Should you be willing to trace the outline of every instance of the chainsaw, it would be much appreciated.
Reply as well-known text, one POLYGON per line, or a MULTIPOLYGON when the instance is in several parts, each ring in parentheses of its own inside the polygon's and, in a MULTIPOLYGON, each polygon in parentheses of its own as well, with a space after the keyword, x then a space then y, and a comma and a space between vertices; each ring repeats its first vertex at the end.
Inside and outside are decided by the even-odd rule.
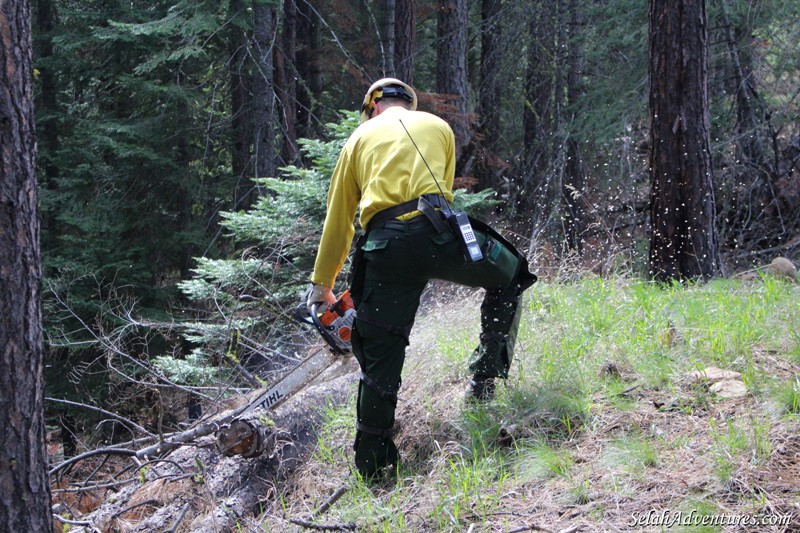
POLYGON ((339 355, 344 355, 352 352, 351 338, 353 325, 356 315, 353 302, 349 290, 346 290, 339 298, 322 313, 318 312, 319 304, 313 304, 309 309, 302 303, 295 311, 295 318, 302 323, 314 326, 332 351, 339 355))
POLYGON ((308 384, 335 361, 352 352, 351 338, 356 312, 349 291, 345 291, 334 303, 321 313, 319 311, 319 304, 312 304, 309 309, 304 303, 295 308, 294 317, 304 324, 313 325, 328 345, 329 351, 319 349, 309 356, 287 375, 268 390, 260 394, 257 400, 253 402, 246 412, 260 408, 271 409, 308 384))

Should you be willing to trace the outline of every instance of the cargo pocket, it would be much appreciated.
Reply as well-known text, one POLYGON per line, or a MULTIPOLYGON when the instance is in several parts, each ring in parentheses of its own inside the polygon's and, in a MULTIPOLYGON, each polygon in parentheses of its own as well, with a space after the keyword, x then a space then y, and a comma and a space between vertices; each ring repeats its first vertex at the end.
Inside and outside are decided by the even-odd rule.
POLYGON ((383 271, 387 268, 386 264, 388 260, 389 243, 389 239, 370 239, 362 246, 362 257, 365 264, 364 269, 376 269, 376 271, 383 271))
POLYGON ((366 260, 370 260, 370 256, 381 251, 386 249, 388 245, 388 239, 376 239, 372 240, 369 240, 363 245, 362 250, 364 252, 366 260))

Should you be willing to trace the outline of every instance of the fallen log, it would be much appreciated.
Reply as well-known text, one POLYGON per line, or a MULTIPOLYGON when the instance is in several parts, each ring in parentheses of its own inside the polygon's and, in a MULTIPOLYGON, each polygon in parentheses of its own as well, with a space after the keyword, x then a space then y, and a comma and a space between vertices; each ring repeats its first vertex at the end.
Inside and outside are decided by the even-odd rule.
POLYGON ((322 407, 341 405, 355 389, 357 364, 350 358, 330 368, 319 377, 325 381, 308 386, 272 410, 261 408, 247 410, 253 401, 223 415, 215 423, 214 435, 207 434, 187 441, 172 449, 168 461, 154 464, 139 473, 143 481, 123 487, 91 514, 76 518, 92 526, 75 525, 71 531, 107 531, 144 532, 170 530, 205 533, 229 531, 252 520, 270 504, 270 495, 277 495, 276 487, 290 479, 297 467, 304 463, 317 443, 317 432, 322 419, 322 407), (220 420, 230 421, 221 425, 220 420))

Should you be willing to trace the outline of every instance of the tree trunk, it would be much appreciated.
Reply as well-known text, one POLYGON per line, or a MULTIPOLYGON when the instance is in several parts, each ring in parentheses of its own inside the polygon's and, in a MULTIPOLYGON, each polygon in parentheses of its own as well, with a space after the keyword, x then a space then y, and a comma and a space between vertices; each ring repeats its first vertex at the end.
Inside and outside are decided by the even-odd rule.
POLYGON ((484 146, 490 149, 498 142, 500 127, 500 94, 499 85, 502 62, 502 51, 499 47, 500 29, 502 20, 501 15, 501 0, 482 0, 481 9, 481 48, 479 106, 480 124, 481 133, 484 138, 484 146))
MULTIPOLYGON (((192 211, 194 196, 192 188, 198 185, 188 171, 192 165, 189 133, 190 129, 184 129, 175 141, 175 155, 181 169, 187 169, 180 183, 179 194, 176 194, 174 210, 176 214, 176 228, 178 232, 185 233, 191 232, 193 217, 192 211)), ((178 265, 181 279, 189 279, 195 256, 202 253, 193 243, 186 242, 178 248, 178 265)), ((191 116, 191 109, 182 102, 175 105, 184 110, 183 116, 191 116)), ((167 275, 163 270, 154 271, 154 275, 162 276, 167 275)), ((151 283, 157 287, 158 281, 154 278, 151 283)))
POLYGON ((760 100, 755 89, 751 54, 747 53, 747 45, 752 39, 752 27, 734 27, 728 15, 724 0, 720 5, 726 32, 727 43, 732 64, 737 118, 736 128, 739 138, 735 145, 737 150, 737 161, 749 168, 745 172, 755 169, 757 174, 767 179, 774 173, 772 167, 769 154, 770 138, 765 127, 767 120, 763 111, 759 108, 760 100), (746 42, 745 46, 739 46, 742 41, 746 42))
POLYGON ((734 162, 723 175, 729 182, 729 187, 723 186, 723 191, 730 190, 737 192, 732 202, 721 202, 724 207, 733 207, 732 211, 725 214, 726 224, 733 232, 724 239, 732 245, 748 242, 750 246, 769 248, 787 236, 784 223, 791 211, 782 213, 782 202, 776 200, 780 193, 778 162, 780 158, 774 141, 777 136, 770 123, 770 111, 756 90, 757 82, 753 67, 753 29, 750 25, 748 17, 736 17, 735 24, 728 13, 728 5, 722 0, 720 7, 725 40, 729 51, 731 78, 728 86, 734 97, 736 114, 735 135, 731 142, 735 148, 734 162))
MULTIPOLYGON (((52 33, 56 28, 58 21, 56 6, 53 0, 38 0, 37 7, 38 47, 38 59, 46 59, 51 57, 53 53, 52 33)), ((45 110, 49 114, 55 114, 57 107, 56 98, 58 89, 56 77, 50 68, 41 68, 39 76, 41 90, 37 109, 40 113, 45 110)), ((40 121, 37 125, 40 131, 37 136, 40 151, 44 150, 53 155, 58 149, 58 123, 56 119, 50 117, 46 122, 40 121)), ((48 184, 58 177, 58 168, 51 159, 41 161, 48 184)))
POLYGON ((530 42, 528 49, 523 116, 523 167, 521 173, 521 182, 517 193, 520 197, 513 199, 521 204, 531 215, 534 234, 538 233, 546 225, 555 196, 551 193, 553 178, 550 165, 552 158, 550 150, 552 134, 551 105, 553 100, 554 36, 553 11, 555 6, 548 0, 544 0, 530 4, 529 32, 530 42))
POLYGON ((706 3, 702 0, 650 0, 650 86, 649 105, 651 122, 650 143, 650 161, 652 177, 651 202, 652 235, 650 244, 649 263, 650 276, 658 281, 707 279, 718 273, 717 238, 715 228, 715 208, 710 151, 710 124, 707 85, 706 3))
MULTIPOLYGON (((568 249, 582 254, 583 242, 583 235, 585 228, 585 170, 579 144, 574 135, 570 135, 566 141, 567 145, 567 154, 566 171, 563 183, 562 205, 566 243, 568 249)), ((567 105, 574 105, 578 100, 583 90, 581 79, 583 67, 583 53, 580 43, 579 34, 584 25, 582 8, 579 0, 570 0, 569 9, 570 20, 567 44, 569 48, 567 87, 567 105)))
POLYGON ((30 3, 25 1, 0 2, 0 27, 2 31, 0 82, 0 148, 2 155, 0 170, 0 320, 0 424, 2 431, 0 446, 0 531, 52 532, 43 410, 43 345, 41 325, 41 264, 39 244, 38 197, 35 169, 36 147, 34 129, 31 24, 30 3))
POLYGON ((384 34, 384 66, 383 70, 386 77, 397 77, 395 62, 395 55, 397 36, 397 23, 396 0, 386 0, 386 26, 384 34))
POLYGON ((480 85, 478 97, 478 105, 480 144, 480 157, 478 163, 478 188, 496 188, 499 169, 493 160, 495 147, 500 145, 500 82, 503 52, 500 48, 500 30, 502 22, 501 0, 481 0, 481 40, 480 85))
POLYGON ((396 72, 396 77, 411 85, 414 83, 414 56, 416 52, 416 0, 396 0, 395 31, 395 59, 394 63, 396 72))
POLYGON ((314 104, 320 97, 322 90, 322 75, 320 66, 321 56, 320 51, 321 47, 320 40, 318 18, 309 2, 303 0, 297 4, 297 19, 298 23, 297 32, 303 38, 298 43, 296 67, 301 83, 298 87, 297 102, 298 109, 297 116, 297 132, 298 138, 311 138, 314 133, 314 123, 319 120, 314 116, 314 104))
POLYGON ((456 146, 456 158, 459 159, 464 147, 469 143, 471 135, 467 115, 467 93, 468 89, 467 76, 467 0, 442 0, 439 11, 437 30, 437 52, 436 89, 438 93, 446 96, 453 112, 447 117, 454 131, 456 146))
POLYGON ((273 68, 273 41, 275 34, 275 13, 273 8, 262 0, 254 0, 252 5, 253 11, 254 33, 253 40, 253 55, 256 62, 255 67, 253 89, 253 132, 254 178, 261 178, 275 176, 274 146, 275 140, 274 113, 274 104, 275 98, 273 68))
POLYGON ((229 67, 229 78, 231 98, 231 162, 232 172, 237 181, 233 196, 233 210, 247 209, 251 204, 253 186, 249 179, 250 156, 249 147, 250 134, 248 117, 250 113, 248 108, 249 82, 245 67, 247 55, 247 38, 242 19, 246 10, 240 0, 232 0, 231 4, 232 18, 232 30, 229 43, 230 50, 229 67))
POLYGON ((297 95, 298 75, 296 67, 297 57, 296 51, 297 41, 297 6, 295 0, 284 0, 284 16, 281 40, 282 46, 275 52, 276 69, 276 91, 279 97, 282 112, 281 117, 283 125, 283 141, 281 153, 283 164, 293 164, 298 156, 297 131, 296 127, 297 113, 297 95))
MULTIPOLYGON (((39 179, 41 187, 49 194, 57 195, 59 170, 53 160, 59 149, 59 121, 57 117, 57 99, 58 88, 56 76, 51 68, 41 67, 39 76, 40 92, 36 106, 39 116, 49 117, 37 121, 38 156, 43 173, 39 179)), ((53 0, 37 0, 37 20, 38 36, 36 40, 39 60, 51 58, 53 54, 52 34, 56 28, 58 21, 56 6, 53 0)), ((42 230, 42 249, 47 250, 57 246, 54 242, 58 227, 57 214, 52 208, 41 210, 42 230)))

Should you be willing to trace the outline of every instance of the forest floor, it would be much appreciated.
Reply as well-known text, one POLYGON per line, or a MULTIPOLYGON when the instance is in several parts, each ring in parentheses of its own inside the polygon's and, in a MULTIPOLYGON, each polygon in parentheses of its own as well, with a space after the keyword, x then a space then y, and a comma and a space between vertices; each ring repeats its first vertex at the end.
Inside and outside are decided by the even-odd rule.
POLYGON ((567 283, 538 283, 528 294, 512 373, 493 402, 476 407, 465 402, 466 362, 478 330, 479 293, 462 291, 441 302, 431 297, 418 320, 408 353, 398 408, 395 439, 404 460, 394 476, 376 484, 362 481, 352 471, 354 398, 345 407, 329 410, 313 456, 281 490, 279 505, 269 505, 253 524, 258 530, 279 531, 324 528, 328 530, 513 532, 530 531, 799 531, 800 527, 800 286, 769 278, 752 281, 720 280, 703 286, 665 289, 638 280, 587 278, 567 283), (344 494, 323 514, 333 495, 344 494))
POLYGON ((126 488, 106 493, 93 512, 71 517, 77 526, 62 525, 61 531, 383 531, 387 532, 658 531, 800 531, 800 305, 800 284, 760 275, 748 280, 720 279, 703 285, 665 287, 628 277, 564 276, 557 274, 534 285, 526 294, 512 370, 493 401, 478 405, 466 403, 467 361, 478 336, 481 292, 433 284, 425 296, 407 352, 394 436, 403 460, 394 474, 378 482, 365 481, 352 471, 356 372, 351 368, 325 388, 317 385, 301 403, 305 410, 276 413, 271 423, 303 426, 289 462, 276 466, 277 458, 220 457, 209 445, 182 448, 147 469, 126 467, 116 481, 126 488), (311 432, 302 423, 317 419, 311 432))

